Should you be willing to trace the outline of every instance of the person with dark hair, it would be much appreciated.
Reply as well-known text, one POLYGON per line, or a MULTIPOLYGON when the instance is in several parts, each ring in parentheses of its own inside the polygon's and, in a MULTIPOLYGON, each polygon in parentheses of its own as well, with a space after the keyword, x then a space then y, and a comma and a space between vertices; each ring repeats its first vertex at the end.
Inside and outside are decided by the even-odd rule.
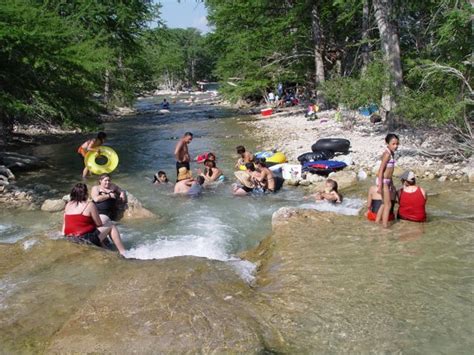
POLYGON ((246 151, 245 147, 241 145, 240 145, 236 147, 237 154, 241 155, 240 156, 235 166, 237 169, 240 168, 241 165, 246 165, 246 163, 249 163, 254 161, 254 157, 252 153, 248 151, 246 151))
POLYGON ((398 191, 398 198, 399 202, 398 217, 400 219, 416 222, 426 222, 426 209, 427 195, 423 188, 416 186, 416 175, 411 171, 406 171, 400 176, 403 186, 398 191))
POLYGON ((187 194, 187 195, 196 197, 202 193, 202 185, 204 184, 205 180, 203 176, 197 176, 197 177, 193 179, 193 178, 182 180, 176 183, 174 191, 175 194, 187 194))
POLYGON ((73 241, 90 243, 103 248, 105 237, 110 236, 117 248, 120 254, 124 255, 125 251, 117 226, 111 224, 104 226, 96 206, 93 202, 88 201, 88 190, 86 185, 82 183, 78 183, 72 189, 70 195, 70 200, 65 206, 63 226, 62 231, 66 238, 73 241))
POLYGON ((257 170, 260 174, 253 176, 257 181, 263 188, 265 192, 269 192, 274 193, 281 188, 282 184, 277 184, 276 179, 273 174, 273 172, 265 165, 266 159, 264 158, 260 158, 255 160, 255 165, 257 170))
POLYGON ((169 103, 165 97, 160 105, 161 109, 168 110, 169 110, 170 105, 169 104, 169 103))
POLYGON ((102 174, 99 178, 99 185, 92 186, 91 195, 92 199, 95 204, 104 223, 108 222, 110 220, 115 220, 116 218, 118 204, 126 204, 126 195, 125 191, 121 189, 118 185, 112 183, 111 178, 109 174, 102 174))
POLYGON ((156 185, 165 184, 169 183, 169 181, 165 172, 163 171, 157 171, 159 172, 155 174, 152 183, 156 185))
POLYGON ((325 183, 325 187, 323 191, 318 191, 317 193, 307 196, 303 197, 306 199, 311 198, 309 197, 314 197, 316 201, 326 200, 327 201, 335 203, 341 203, 343 199, 342 195, 338 192, 338 185, 336 181, 332 179, 327 179, 325 183))
MULTIPOLYGON (((84 163, 84 159, 87 154, 89 151, 100 152, 100 146, 103 145, 107 136, 105 132, 99 132, 96 138, 90 139, 85 142, 80 146, 79 147, 77 151, 81 158, 81 162, 84 163)), ((82 175, 83 179, 87 177, 89 173, 88 167, 84 167, 82 175)))
POLYGON ((245 196, 251 193, 259 193, 259 192, 263 193, 263 188, 259 184, 258 180, 256 178, 259 173, 256 170, 254 163, 250 162, 245 164, 246 171, 238 171, 234 173, 238 181, 238 183, 232 185, 233 191, 234 196, 245 196))
POLYGON ((377 175, 376 183, 377 187, 377 192, 382 195, 383 204, 381 213, 377 215, 376 223, 378 223, 381 219, 383 227, 387 228, 390 212, 392 209, 392 201, 396 192, 394 187, 392 178, 395 166, 395 152, 398 148, 400 142, 398 136, 391 133, 386 136, 385 141, 387 145, 382 155, 380 166, 377 175))
MULTIPOLYGON (((186 132, 183 136, 178 142, 175 148, 175 156, 177 161, 176 163, 176 167, 177 181, 180 181, 180 168, 186 168, 187 171, 190 171, 190 156, 188 146, 191 142, 193 138, 193 134, 190 132, 186 132)), ((181 174, 182 177, 187 174, 181 174)))
POLYGON ((221 178, 222 175, 223 177, 222 171, 216 166, 216 162, 213 160, 206 159, 204 162, 205 169, 203 173, 200 169, 198 169, 198 173, 199 175, 204 177, 206 182, 214 182, 221 178))

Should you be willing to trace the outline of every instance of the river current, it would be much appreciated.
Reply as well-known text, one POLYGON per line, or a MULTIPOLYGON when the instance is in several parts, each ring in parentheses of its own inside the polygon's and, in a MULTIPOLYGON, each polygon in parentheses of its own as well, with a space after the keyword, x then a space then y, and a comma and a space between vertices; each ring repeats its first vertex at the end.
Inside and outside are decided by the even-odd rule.
MULTIPOLYGON (((257 246, 260 241, 272 232, 271 216, 278 209, 285 206, 309 208, 356 216, 363 205, 368 182, 346 191, 344 205, 335 209, 331 205, 308 203, 302 199, 306 191, 302 188, 285 187, 275 195, 260 197, 232 197, 233 164, 236 160, 235 147, 242 144, 253 151, 266 147, 265 142, 256 142, 244 122, 246 117, 236 117, 232 111, 205 104, 190 105, 182 100, 172 106, 171 114, 157 115, 159 98, 146 98, 137 103, 138 115, 105 124, 107 143, 119 153, 120 166, 111 176, 114 182, 137 197, 158 218, 120 223, 119 228, 125 244, 128 258, 148 260, 154 259, 167 260, 193 269, 201 263, 185 257, 191 256, 224 262, 243 282, 242 289, 255 282, 256 264, 240 259, 239 253, 257 246), (174 196, 170 186, 152 186, 151 179, 158 170, 165 170, 172 182, 175 178, 174 146, 185 131, 191 131, 195 136, 189 147, 192 156, 209 151, 216 152, 218 165, 227 177, 226 181, 206 190, 201 198, 174 196)), ((412 293, 415 298, 407 307, 421 306, 419 313, 408 316, 415 327, 423 324, 423 341, 402 339, 407 333, 400 331, 400 337, 386 347, 348 347, 343 335, 336 336, 330 346, 311 334, 322 334, 312 323, 320 314, 306 321, 302 315, 300 325, 288 324, 277 332, 291 334, 295 339, 285 342, 275 341, 263 348, 278 351, 395 351, 420 352, 436 350, 466 352, 472 344, 473 317, 472 312, 472 230, 473 224, 472 189, 469 185, 429 183, 427 188, 431 193, 428 212, 430 221, 421 232, 399 227, 388 233, 383 246, 373 240, 379 231, 365 225, 356 217, 344 217, 345 227, 353 228, 354 236, 325 238, 314 248, 320 248, 316 254, 322 258, 315 263, 316 268, 304 271, 308 277, 316 271, 323 272, 325 259, 330 255, 345 264, 345 257, 358 256, 355 266, 362 279, 370 278, 374 261, 360 258, 361 253, 381 247, 376 253, 376 260, 387 258, 385 268, 393 262, 393 270, 401 271, 407 262, 398 252, 408 253, 413 273, 420 267, 423 277, 438 283, 438 287, 413 292, 420 276, 408 277, 400 293, 412 293), (438 340, 432 339, 436 346, 427 346, 430 334, 446 334, 442 347, 438 340), (421 311, 431 312, 437 308, 445 323, 432 314, 428 317, 421 311), (303 327, 300 341, 297 331, 293 336, 292 329, 303 327), (448 317, 450 307, 457 316, 448 317), (461 328, 457 322, 463 322, 465 326, 461 328)), ((16 245, 19 249, 7 255, 38 249, 43 259, 26 271, 26 266, 1 265, 8 260, 0 261, 0 308, 8 315, 0 318, 0 343, 11 336, 18 341, 2 350, 22 351, 29 349, 44 350, 52 335, 39 332, 42 310, 59 330, 66 319, 56 314, 50 298, 59 297, 63 313, 76 311, 78 307, 61 297, 40 291, 35 284, 49 285, 70 282, 71 272, 36 271, 36 267, 49 268, 58 260, 60 250, 54 250, 54 241, 60 237, 61 216, 35 211, 15 211, 4 209, 0 212, 0 247, 6 252, 9 245, 16 245), (24 298, 31 289, 36 290, 41 304, 28 315, 24 298), (47 234, 48 243, 38 237, 47 234)), ((21 184, 48 184, 62 196, 68 193, 73 184, 80 181, 81 163, 75 151, 88 136, 79 135, 73 139, 60 143, 35 147, 30 153, 47 159, 52 168, 20 175, 21 184)), ((338 305, 347 315, 342 322, 350 322, 353 304, 367 301, 363 291, 350 293, 351 301, 347 304, 325 300, 320 304, 338 305)), ((100 277, 76 281, 75 295, 85 294, 100 284, 100 277)), ((265 272, 282 283, 298 275, 295 270, 281 276, 278 272, 285 269, 285 263, 278 263, 265 272)), ((378 312, 393 305, 390 292, 377 293, 377 305, 366 312, 378 312)), ((344 282, 348 288, 353 281, 336 273, 324 282, 336 285, 335 294, 344 282)), ((301 303, 308 295, 318 291, 309 279, 301 287, 301 303)), ((296 239, 301 232, 308 238, 315 229, 300 228, 284 232, 296 239)), ((95 257, 85 266, 97 275, 101 261, 95 257)), ((387 278, 379 281, 389 287, 396 286, 389 280, 398 278, 387 270, 387 278)), ((270 299, 269 305, 284 297, 286 290, 270 299)), ((243 348, 211 347, 207 349, 235 350, 243 348)), ((320 289, 322 295, 331 298, 329 289, 320 289)), ((85 349, 80 347, 53 348, 52 350, 85 349)), ((223 286, 219 283, 212 292, 218 294, 223 286)), ((67 295, 70 290, 59 288, 57 293, 67 295)), ((342 318, 338 317, 326 321, 339 324, 342 318)), ((264 320, 265 308, 257 311, 264 320)), ((88 184, 96 184, 96 179, 90 178, 88 184)), ((170 348, 177 351, 196 348, 170 348)), ((322 225, 323 237, 329 232, 322 225)), ((291 315, 295 303, 286 311, 291 315)), ((234 278, 222 276, 224 282, 234 278)), ((192 169, 200 167, 194 162, 192 169)))

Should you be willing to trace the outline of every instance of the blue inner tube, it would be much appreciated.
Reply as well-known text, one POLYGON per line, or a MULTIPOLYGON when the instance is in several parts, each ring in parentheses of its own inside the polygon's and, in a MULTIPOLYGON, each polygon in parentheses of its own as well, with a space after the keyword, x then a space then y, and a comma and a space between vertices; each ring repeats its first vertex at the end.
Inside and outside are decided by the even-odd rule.
POLYGON ((322 160, 317 160, 319 161, 307 162, 303 163, 303 167, 302 171, 318 174, 324 175, 328 175, 329 173, 343 169, 348 165, 343 162, 338 161, 322 160))
POLYGON ((350 146, 350 141, 346 139, 340 138, 323 138, 325 139, 320 139, 314 144, 313 144, 311 148, 313 152, 322 151, 324 150, 333 152, 334 153, 341 153, 345 154, 348 153, 350 146))

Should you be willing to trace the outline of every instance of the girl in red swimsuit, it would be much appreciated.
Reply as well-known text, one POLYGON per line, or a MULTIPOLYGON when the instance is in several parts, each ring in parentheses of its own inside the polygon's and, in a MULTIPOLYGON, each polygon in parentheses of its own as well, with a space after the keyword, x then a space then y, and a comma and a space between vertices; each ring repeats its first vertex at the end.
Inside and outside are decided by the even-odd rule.
POLYGON ((85 241, 100 246, 104 246, 103 242, 108 235, 111 237, 121 255, 126 252, 119 233, 115 225, 103 226, 96 207, 94 203, 88 201, 88 193, 87 186, 82 183, 78 183, 72 188, 69 201, 65 208, 63 228, 63 234, 69 239, 82 242, 85 241))

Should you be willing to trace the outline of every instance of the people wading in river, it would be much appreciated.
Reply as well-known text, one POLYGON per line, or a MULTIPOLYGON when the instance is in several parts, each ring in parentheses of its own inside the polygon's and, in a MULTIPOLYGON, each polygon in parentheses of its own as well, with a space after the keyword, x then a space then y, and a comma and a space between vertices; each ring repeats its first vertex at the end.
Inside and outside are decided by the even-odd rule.
POLYGON ((252 153, 246 150, 244 146, 241 145, 236 147, 237 154, 241 155, 240 156, 240 157, 237 161, 235 166, 238 170, 242 164, 242 166, 246 165, 246 163, 252 162, 254 161, 254 157, 252 153))
POLYGON ((425 190, 416 185, 416 175, 411 171, 406 171, 400 176, 403 186, 398 191, 398 198, 399 202, 398 217, 400 219, 416 222, 426 222, 426 209, 427 196, 425 190))
MULTIPOLYGON (((84 159, 88 152, 92 151, 97 152, 101 151, 100 150, 100 146, 104 144, 106 137, 106 133, 104 132, 99 132, 96 138, 90 139, 85 142, 79 147, 77 151, 81 158, 81 161, 84 165, 84 159)), ((89 172, 89 171, 86 165, 83 170, 82 177, 86 178, 89 172)))
POLYGON ((376 183, 377 187, 377 192, 382 195, 383 205, 381 214, 378 214, 376 222, 382 221, 383 227, 388 227, 389 216, 392 209, 392 200, 394 200, 394 196, 396 191, 392 180, 395 164, 395 152, 398 148, 399 144, 399 139, 397 135, 393 134, 388 134, 385 139, 387 145, 382 155, 380 166, 377 175, 376 183))
POLYGON ((72 189, 70 195, 70 200, 65 207, 62 233, 69 239, 76 242, 82 242, 91 243, 101 247, 105 246, 104 242, 107 236, 111 237, 119 252, 123 255, 125 251, 119 232, 116 226, 112 224, 104 225, 99 215, 96 205, 92 202, 88 200, 88 190, 86 185, 82 183, 78 183, 72 189))
POLYGON ((92 199, 96 206, 101 218, 104 223, 106 223, 111 220, 115 220, 117 216, 117 212, 118 204, 122 204, 126 203, 126 195, 125 191, 115 184, 114 185, 111 181, 110 175, 106 174, 102 174, 99 178, 99 185, 92 186, 91 195, 92 199))
POLYGON ((179 181, 179 174, 180 168, 186 168, 187 171, 190 171, 190 157, 189 153, 188 146, 191 142, 193 138, 193 134, 190 132, 186 132, 182 138, 178 142, 175 148, 176 166, 177 181, 179 181))
POLYGON ((260 183, 263 188, 265 192, 269 192, 273 193, 281 188, 282 184, 277 184, 277 181, 273 174, 273 172, 266 166, 265 162, 265 158, 260 158, 255 160, 255 165, 257 170, 260 174, 255 176, 255 179, 260 183))
POLYGON ((182 180, 178 182, 175 184, 174 193, 177 194, 187 194, 188 196, 195 197, 199 196, 202 192, 202 184, 203 186, 205 180, 203 176, 197 176, 195 179, 191 178, 182 180))
POLYGON ((216 161, 208 159, 204 161, 204 164, 205 168, 203 173, 199 168, 197 173, 205 178, 205 182, 209 183, 217 181, 223 178, 223 174, 221 170, 217 167, 215 162, 216 161))

